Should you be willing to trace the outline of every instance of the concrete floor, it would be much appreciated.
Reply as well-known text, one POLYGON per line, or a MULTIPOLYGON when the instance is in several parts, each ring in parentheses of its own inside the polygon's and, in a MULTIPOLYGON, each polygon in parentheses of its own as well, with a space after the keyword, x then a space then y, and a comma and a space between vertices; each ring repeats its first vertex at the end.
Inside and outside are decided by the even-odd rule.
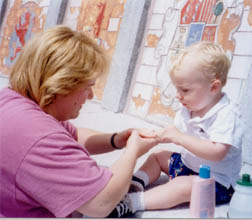
MULTIPOLYGON (((93 102, 89 102, 84 105, 78 118, 71 121, 77 126, 86 127, 94 129, 105 132, 110 132, 110 133, 132 127, 137 128, 147 128, 156 129, 160 127, 151 123, 149 123, 138 118, 120 113, 114 113, 107 110, 103 109, 97 104, 93 102)), ((146 211, 142 212, 138 212, 132 217, 137 218, 189 218, 189 205, 185 204, 174 208, 166 210, 146 211)), ((93 157, 99 165, 109 166, 115 162, 119 157, 123 150, 119 150, 110 153, 99 155, 93 157)), ((228 210, 228 205, 222 205, 216 207, 215 212, 215 218, 226 218, 228 210)), ((151 153, 152 150, 138 159, 137 164, 135 169, 138 169, 145 160, 147 156, 151 153)), ((252 174, 252 166, 243 165, 242 173, 246 172, 252 174)), ((162 175, 156 183, 151 186, 152 187, 163 182, 167 181, 166 175, 162 175)), ((155 149, 160 148, 167 148, 167 145, 161 144, 157 146, 156 145, 155 149)), ((169 144, 169 149, 173 149, 176 150, 177 148, 169 144)))

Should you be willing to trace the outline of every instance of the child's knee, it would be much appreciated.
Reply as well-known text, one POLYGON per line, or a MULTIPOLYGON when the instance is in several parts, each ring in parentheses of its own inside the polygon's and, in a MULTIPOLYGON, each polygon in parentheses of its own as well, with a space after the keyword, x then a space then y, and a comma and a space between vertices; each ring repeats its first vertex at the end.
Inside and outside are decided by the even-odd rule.
POLYGON ((151 155, 151 156, 156 158, 158 160, 167 160, 167 159, 169 160, 171 156, 171 155, 173 152, 165 150, 159 149, 155 150, 151 155))
POLYGON ((164 171, 167 175, 168 173, 169 163, 172 152, 163 150, 158 149, 160 150, 157 150, 150 155, 150 160, 155 161, 152 163, 154 163, 160 167, 162 171, 164 171))
POLYGON ((148 159, 151 160, 159 161, 159 157, 160 158, 163 151, 163 150, 158 149, 160 150, 156 150, 149 155, 148 159))

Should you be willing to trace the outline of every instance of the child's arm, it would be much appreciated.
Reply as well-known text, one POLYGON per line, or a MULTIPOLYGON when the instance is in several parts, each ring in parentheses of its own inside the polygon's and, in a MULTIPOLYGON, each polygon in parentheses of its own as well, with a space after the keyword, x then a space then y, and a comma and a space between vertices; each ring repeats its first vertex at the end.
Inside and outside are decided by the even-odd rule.
POLYGON ((203 140, 199 138, 185 134, 179 131, 176 127, 172 126, 170 126, 158 132, 158 139, 160 143, 174 143, 183 147, 197 156, 207 160, 218 161, 222 160, 228 152, 230 148, 230 145, 220 143, 216 143, 209 140, 203 140))

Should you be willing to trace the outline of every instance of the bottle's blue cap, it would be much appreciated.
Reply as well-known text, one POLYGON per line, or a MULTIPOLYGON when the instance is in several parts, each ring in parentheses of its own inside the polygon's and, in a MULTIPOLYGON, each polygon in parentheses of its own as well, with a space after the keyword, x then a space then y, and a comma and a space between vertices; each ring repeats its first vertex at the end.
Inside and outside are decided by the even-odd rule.
POLYGON ((199 171, 199 176, 200 178, 204 178, 205 179, 210 178, 210 167, 206 165, 201 165, 199 171))

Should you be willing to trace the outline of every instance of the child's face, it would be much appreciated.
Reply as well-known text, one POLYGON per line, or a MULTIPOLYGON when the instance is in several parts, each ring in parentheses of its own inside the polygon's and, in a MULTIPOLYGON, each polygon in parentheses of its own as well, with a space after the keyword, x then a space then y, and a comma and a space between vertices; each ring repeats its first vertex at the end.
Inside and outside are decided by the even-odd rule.
POLYGON ((183 106, 184 106, 190 111, 196 115, 203 116, 215 103, 217 93, 213 88, 212 84, 203 74, 200 69, 198 63, 197 65, 197 60, 193 60, 185 57, 179 69, 176 73, 171 74, 171 79, 177 90, 177 97, 183 106))

